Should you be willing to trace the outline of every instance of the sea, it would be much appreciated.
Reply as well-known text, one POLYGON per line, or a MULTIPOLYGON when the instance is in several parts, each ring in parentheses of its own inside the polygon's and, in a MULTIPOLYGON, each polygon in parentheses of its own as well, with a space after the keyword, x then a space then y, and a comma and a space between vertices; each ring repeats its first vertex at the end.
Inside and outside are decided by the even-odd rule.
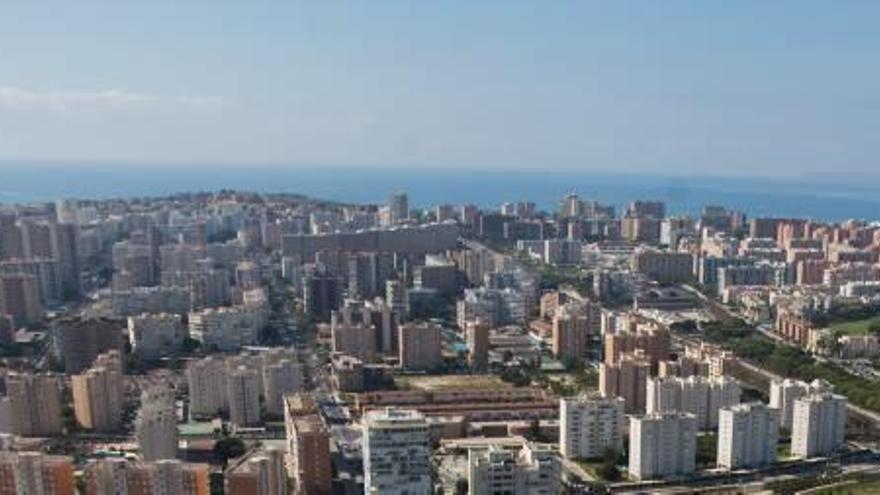
POLYGON ((187 191, 214 191, 222 189, 296 193, 318 198, 357 203, 384 203, 392 191, 408 192, 411 205, 425 208, 444 203, 456 204, 471 203, 491 209, 509 201, 534 201, 541 209, 554 210, 565 195, 572 193, 620 208, 636 199, 665 201, 670 214, 698 214, 704 205, 718 205, 741 211, 750 216, 800 217, 832 221, 849 219, 880 220, 880 175, 843 178, 831 175, 794 178, 763 178, 566 171, 562 172, 489 169, 353 166, 179 166, 55 164, 0 164, 0 204, 46 202, 62 198, 99 199, 158 196, 187 191))

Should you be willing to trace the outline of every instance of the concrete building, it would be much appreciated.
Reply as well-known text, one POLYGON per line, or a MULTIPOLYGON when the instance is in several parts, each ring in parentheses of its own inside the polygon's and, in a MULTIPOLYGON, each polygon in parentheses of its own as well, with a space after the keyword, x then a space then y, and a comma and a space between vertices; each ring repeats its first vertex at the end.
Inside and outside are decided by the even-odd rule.
POLYGON ((112 495, 129 493, 129 476, 133 482, 140 477, 130 473, 133 469, 129 461, 123 458, 91 459, 83 470, 84 495, 112 495))
POLYGON ((652 218, 661 219, 665 218, 666 207, 664 202, 652 200, 634 200, 628 206, 626 212, 626 216, 636 218, 652 218))
POLYGON ((226 476, 226 493, 233 495, 284 495, 288 494, 287 483, 287 476, 284 465, 283 452, 273 447, 269 447, 249 457, 233 468, 226 476))
POLYGON ((62 434, 61 382, 58 376, 48 374, 10 373, 5 376, 6 395, 8 400, 10 432, 27 437, 44 437, 62 434))
POLYGON ((25 274, 37 277, 40 294, 41 303, 45 306, 55 304, 62 300, 61 288, 60 271, 57 260, 49 258, 29 258, 27 259, 13 259, 0 261, 0 276, 25 274))
POLYGON ((151 462, 130 461, 123 458, 106 458, 89 461, 84 470, 83 477, 85 488, 84 495, 156 494, 169 495, 175 494, 186 495, 210 495, 209 466, 205 464, 186 463, 173 459, 167 459, 151 462))
POLYGON ((844 446, 847 411, 847 399, 843 396, 833 394, 827 392, 813 394, 794 400, 791 448, 792 454, 805 459, 829 454, 844 446))
POLYGON ((606 398, 620 397, 624 399, 626 413, 631 414, 643 412, 646 406, 646 388, 647 380, 650 374, 651 364, 641 352, 632 354, 623 354, 616 364, 600 363, 599 389, 602 396, 606 398))
POLYGON ((181 316, 165 313, 158 314, 143 314, 128 318, 128 339, 134 353, 145 360, 153 360, 180 352, 184 340, 187 336, 187 329, 183 326, 181 316))
POLYGON ((284 414, 283 397, 288 394, 302 391, 304 386, 302 368, 292 355, 287 355, 280 353, 267 352, 263 357, 264 361, 263 370, 263 393, 266 412, 271 415, 280 416, 284 414))
POLYGON ((616 363, 622 354, 640 351, 652 362, 662 361, 668 359, 669 347, 669 333, 661 327, 649 324, 633 324, 628 321, 628 328, 624 331, 619 332, 613 331, 604 332, 603 351, 604 362, 611 364, 616 363))
POLYGON ((334 311, 334 315, 331 319, 331 342, 333 352, 344 353, 354 356, 365 362, 372 362, 376 360, 377 354, 377 330, 375 326, 371 324, 348 324, 338 321, 334 311))
POLYGON ((408 370, 430 370, 438 368, 442 363, 442 328, 436 324, 423 322, 425 323, 409 323, 401 325, 399 329, 399 363, 401 368, 408 370))
POLYGON ((424 416, 414 410, 390 409, 371 411, 366 414, 363 420, 363 448, 365 493, 386 495, 429 494, 432 490, 432 469, 430 459, 431 449, 428 423, 424 416))
POLYGON ((314 259, 315 254, 320 251, 377 252, 395 252, 399 255, 437 253, 457 248, 460 229, 455 223, 446 222, 411 226, 402 226, 392 229, 372 229, 355 232, 343 232, 313 235, 282 235, 282 252, 284 256, 298 255, 304 260, 314 259))
POLYGON ((66 373, 71 374, 77 374, 89 368, 100 354, 110 351, 123 352, 123 333, 124 323, 119 321, 107 319, 71 317, 55 321, 52 325, 53 342, 55 355, 63 361, 66 373))
POLYGON ((793 420, 794 402, 798 399, 806 396, 812 393, 818 393, 830 391, 830 385, 820 380, 816 380, 811 383, 789 379, 771 381, 769 403, 770 407, 780 410, 780 426, 790 431, 792 430, 793 420))
POLYGON ((43 312, 39 282, 38 278, 33 275, 19 273, 13 274, 0 275, 0 314, 5 314, 11 316, 16 325, 23 326, 31 325, 42 320, 43 312))
POLYGON ((717 466, 723 469, 732 470, 761 467, 776 463, 780 412, 761 403, 747 403, 721 409, 719 416, 717 454, 717 466))
POLYGON ((623 398, 604 398, 594 395, 575 398, 564 398, 560 400, 560 452, 568 459, 593 459, 601 457, 608 449, 622 453, 625 418, 624 413, 625 403, 623 398))
POLYGON ((552 321, 552 352, 557 359, 568 360, 573 359, 577 360, 589 357, 597 358, 601 351, 601 306, 590 302, 578 303, 568 302, 557 308, 552 321))
POLYGON ((417 267, 414 270, 413 278, 414 286, 419 289, 429 289, 434 290, 442 296, 452 296, 460 292, 463 284, 464 275, 458 269, 454 263, 444 257, 433 257, 429 256, 426 260, 426 265, 417 267))
POLYGON ((142 459, 146 461, 176 458, 178 445, 178 438, 177 419, 174 394, 173 389, 160 385, 154 385, 144 389, 141 395, 141 407, 135 420, 135 432, 142 459))
POLYGON ((490 327, 485 321, 481 320, 467 322, 465 327, 466 339, 468 347, 468 361, 471 368, 475 370, 482 371, 488 369, 489 359, 489 341, 490 327))
POLYGON ((114 315, 124 317, 148 313, 159 313, 186 314, 191 308, 190 293, 186 288, 173 286, 169 287, 160 287, 134 287, 128 290, 121 291, 115 290, 111 293, 111 304, 114 315))
POLYGON ((673 284, 685 282, 693 279, 693 273, 694 263, 692 254, 673 251, 663 251, 652 249, 637 249, 631 256, 631 271, 645 275, 649 278, 663 284, 673 284))
POLYGON ((385 293, 386 303, 394 313, 400 316, 401 321, 405 321, 408 315, 408 307, 406 299, 406 284, 400 280, 387 280, 385 293))
POLYGON ((409 202, 407 193, 397 191, 392 193, 389 198, 388 204, 390 225, 394 225, 405 222, 409 219, 409 202))
POLYGON ((266 322, 265 308, 241 305, 232 307, 212 308, 189 313, 189 333, 192 338, 199 341, 206 350, 235 351, 246 345, 252 345, 256 343, 260 331, 266 322))
POLYGON ((656 413, 643 416, 635 416, 630 419, 629 475, 639 480, 691 474, 696 469, 696 434, 697 430, 696 419, 693 415, 685 413, 656 413))
POLYGON ((187 376, 189 396, 190 415, 195 418, 212 418, 228 410, 228 400, 226 380, 226 364, 220 357, 209 356, 199 360, 191 361, 187 369, 187 376))
POLYGON ((100 432, 112 432, 118 430, 121 426, 124 401, 124 389, 121 358, 118 352, 112 351, 98 357, 93 366, 82 374, 71 376, 71 385, 75 416, 80 427, 89 430, 100 432))
POLYGON ((309 274, 304 278, 303 289, 303 303, 306 314, 319 321, 329 321, 332 311, 337 310, 341 303, 341 285, 339 280, 335 275, 324 270, 309 274))
POLYGON ((711 378, 699 376, 691 376, 686 378, 674 377, 656 377, 647 379, 647 392, 646 409, 647 413, 678 412, 684 412, 693 414, 697 421, 697 427, 702 430, 708 430, 715 429, 718 425, 718 415, 721 408, 733 406, 740 402, 741 389, 737 381, 729 377, 711 378))
POLYGON ((0 452, 0 494, 7 495, 72 495, 76 493, 73 461, 71 457, 46 455, 36 452, 0 452))
POLYGON ((293 408, 285 408, 285 421, 288 471, 293 479, 294 493, 305 495, 330 495, 332 491, 332 467, 330 451, 330 434, 317 414, 313 413, 302 415, 293 408))
POLYGON ((486 448, 470 449, 468 456, 468 493, 472 495, 495 494, 526 495, 554 495, 561 492, 562 468, 557 454, 548 447, 527 444, 517 452, 499 446, 491 445, 486 448))
POLYGON ((237 427, 259 425, 261 421, 260 410, 260 379, 257 371, 243 366, 238 366, 228 371, 227 386, 227 393, 229 404, 229 422, 237 427))

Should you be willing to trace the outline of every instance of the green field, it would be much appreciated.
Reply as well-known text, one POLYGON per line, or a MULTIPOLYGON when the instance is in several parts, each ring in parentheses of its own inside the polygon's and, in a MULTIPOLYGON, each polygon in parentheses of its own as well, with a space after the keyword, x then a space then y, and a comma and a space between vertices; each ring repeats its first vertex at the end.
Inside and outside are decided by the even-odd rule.
POLYGON ((814 495, 861 495, 876 494, 880 493, 880 481, 876 480, 866 480, 846 480, 836 484, 827 487, 814 489, 811 493, 814 495))
POLYGON ((880 328, 880 316, 876 316, 871 318, 860 320, 836 323, 831 325, 830 328, 836 335, 864 335, 872 333, 872 329, 880 328))

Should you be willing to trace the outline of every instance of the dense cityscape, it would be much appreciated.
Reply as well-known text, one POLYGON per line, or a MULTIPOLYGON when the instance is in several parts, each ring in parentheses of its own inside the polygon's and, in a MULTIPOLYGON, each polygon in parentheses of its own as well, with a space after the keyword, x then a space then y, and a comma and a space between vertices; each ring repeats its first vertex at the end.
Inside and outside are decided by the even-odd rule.
POLYGON ((803 218, 748 217, 734 208, 706 205, 697 216, 670 216, 663 201, 635 200, 624 206, 602 204, 571 193, 549 212, 526 200, 490 208, 450 204, 415 206, 405 192, 392 192, 385 204, 349 204, 297 195, 222 190, 151 198, 63 199, 47 204, 7 204, 0 207, 0 495, 221 494, 241 495, 318 494, 797 493, 834 493, 846 486, 880 487, 880 223, 852 220, 835 224, 803 218))

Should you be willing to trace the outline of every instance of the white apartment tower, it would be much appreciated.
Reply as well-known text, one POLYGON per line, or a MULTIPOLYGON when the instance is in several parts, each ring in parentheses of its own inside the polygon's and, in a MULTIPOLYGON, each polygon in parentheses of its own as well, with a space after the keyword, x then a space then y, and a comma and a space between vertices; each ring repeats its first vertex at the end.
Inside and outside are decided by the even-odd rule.
POLYGON ((63 427, 61 409, 61 384, 59 376, 47 374, 10 373, 5 377, 6 387, 6 402, 8 406, 9 432, 24 436, 52 436, 61 434, 63 427))
POLYGON ((121 365, 118 352, 113 351, 98 356, 92 367, 83 373, 71 376, 71 385, 75 415, 78 423, 81 427, 95 431, 108 432, 116 430, 121 426, 124 398, 124 390, 121 365))
POLYGON ((171 354, 179 352, 187 333, 180 316, 164 313, 159 314, 142 314, 138 316, 128 317, 128 338, 132 348, 132 352, 145 359, 152 360, 171 354))
POLYGON ((191 362, 187 370, 187 377, 189 390, 190 408, 190 416, 197 418, 211 418, 228 409, 228 402, 226 378, 226 365, 223 360, 216 357, 209 356, 199 360, 191 362))
POLYGON ((782 380, 772 380, 770 388, 770 393, 769 406, 781 410, 781 426, 791 431, 793 424, 793 418, 794 402, 798 399, 806 396, 812 393, 817 393, 830 391, 830 385, 820 380, 815 380, 810 383, 789 379, 782 380))
POLYGON ((370 494, 394 495, 427 494, 432 493, 432 469, 430 459, 431 450, 428 423, 422 414, 414 410, 387 408, 389 409, 368 412, 364 419, 363 449, 365 493, 370 494))
POLYGON ((791 449, 793 455, 804 458, 810 458, 824 455, 832 452, 844 445, 847 410, 847 399, 843 396, 826 392, 814 394, 795 400, 793 411, 792 440, 791 449))
POLYGON ((244 426, 252 426, 260 424, 260 385, 259 376, 256 370, 249 369, 244 366, 239 366, 229 371, 227 382, 227 394, 229 402, 229 419, 232 424, 239 427, 244 426))
POLYGON ((589 459, 601 457, 606 450, 610 449, 622 452, 625 418, 624 414, 625 402, 623 398, 603 398, 597 395, 574 398, 564 398, 560 400, 560 450, 563 456, 570 459, 589 459))
POLYGON ((409 205, 408 196, 405 192, 395 191, 390 195, 388 207, 389 209, 389 220, 392 225, 404 222, 409 219, 409 205))
POLYGON ((721 409, 719 416, 717 455, 717 464, 719 468, 730 470, 745 468, 756 468, 774 463, 777 458, 777 447, 779 430, 780 412, 761 403, 747 403, 721 409))
POLYGON ((163 386, 155 385, 144 390, 141 396, 141 407, 135 421, 135 431, 142 459, 146 461, 176 458, 178 442, 177 420, 174 393, 173 389, 163 386))
POLYGON ((279 416, 284 414, 283 399, 285 394, 302 391, 303 387, 302 371, 299 363, 293 359, 284 357, 274 360, 268 358, 263 368, 263 384, 266 409, 267 413, 279 416))
POLYGON ((646 409, 648 413, 663 412, 685 412, 694 414, 697 420, 698 429, 707 430, 716 428, 718 424, 718 413, 721 408, 732 406, 740 403, 741 389, 737 381, 727 376, 712 378, 697 376, 684 377, 650 377, 647 382, 647 388, 646 409))
POLYGON ((629 474, 639 480, 688 474, 695 471, 696 457, 696 443, 697 421, 693 414, 685 413, 655 413, 642 416, 632 416, 630 422, 629 474))

